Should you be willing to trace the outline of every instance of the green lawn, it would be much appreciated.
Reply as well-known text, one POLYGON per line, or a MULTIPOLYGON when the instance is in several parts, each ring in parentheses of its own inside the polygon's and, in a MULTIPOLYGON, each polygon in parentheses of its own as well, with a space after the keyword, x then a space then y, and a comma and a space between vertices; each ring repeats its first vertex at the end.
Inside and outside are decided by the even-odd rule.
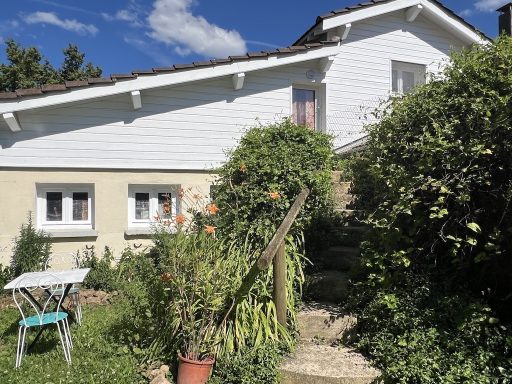
MULTIPOLYGON (((65 361, 57 331, 53 328, 46 330, 31 354, 25 356, 19 369, 15 370, 15 363, 17 336, 17 323, 20 318, 19 312, 15 309, 5 309, 0 311, 0 384, 15 383, 54 384, 83 383, 97 384, 102 383, 147 383, 147 379, 138 373, 136 359, 127 347, 116 342, 116 332, 112 330, 120 316, 124 316, 121 304, 114 304, 109 306, 84 307, 83 325, 79 326, 75 324, 71 325, 71 332, 74 344, 72 352, 72 363, 69 367, 65 361)), ((28 336, 30 341, 36 332, 32 331, 28 336)))

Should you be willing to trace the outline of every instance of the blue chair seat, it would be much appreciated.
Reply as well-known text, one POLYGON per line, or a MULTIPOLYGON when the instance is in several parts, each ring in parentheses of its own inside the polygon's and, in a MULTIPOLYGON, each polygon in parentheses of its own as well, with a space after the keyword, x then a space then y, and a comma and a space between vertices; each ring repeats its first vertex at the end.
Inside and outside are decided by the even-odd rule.
POLYGON ((19 323, 20 326, 28 327, 45 325, 50 324, 57 323, 55 322, 61 321, 67 318, 68 314, 64 312, 53 312, 49 313, 45 313, 42 317, 34 316, 28 317, 24 320, 20 320, 19 323))

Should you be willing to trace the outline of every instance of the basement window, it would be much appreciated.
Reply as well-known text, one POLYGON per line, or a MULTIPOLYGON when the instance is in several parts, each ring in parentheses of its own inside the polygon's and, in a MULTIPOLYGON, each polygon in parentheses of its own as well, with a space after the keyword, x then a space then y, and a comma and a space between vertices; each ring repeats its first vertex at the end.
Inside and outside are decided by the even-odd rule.
POLYGON ((402 62, 396 61, 392 61, 392 79, 391 83, 392 92, 398 94, 403 94, 409 92, 418 85, 425 84, 426 76, 426 67, 425 65, 402 62))
POLYGON ((148 228, 159 220, 172 220, 179 212, 177 193, 180 186, 166 185, 129 185, 128 210, 129 223, 128 224, 129 228, 137 228, 144 227, 148 228))
POLYGON ((39 228, 48 230, 57 229, 92 229, 93 217, 94 189, 94 185, 69 184, 65 185, 47 184, 42 185, 37 185, 37 222, 39 228))

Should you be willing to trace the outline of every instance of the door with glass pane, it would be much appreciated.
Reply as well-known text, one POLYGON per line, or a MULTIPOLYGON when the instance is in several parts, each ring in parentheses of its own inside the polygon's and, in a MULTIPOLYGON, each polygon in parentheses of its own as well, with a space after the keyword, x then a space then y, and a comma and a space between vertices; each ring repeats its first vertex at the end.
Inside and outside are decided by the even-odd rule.
POLYGON ((293 87, 292 94, 292 118, 294 123, 298 125, 305 126, 313 130, 317 129, 317 107, 318 103, 317 98, 317 91, 314 89, 303 88, 297 87, 293 87))

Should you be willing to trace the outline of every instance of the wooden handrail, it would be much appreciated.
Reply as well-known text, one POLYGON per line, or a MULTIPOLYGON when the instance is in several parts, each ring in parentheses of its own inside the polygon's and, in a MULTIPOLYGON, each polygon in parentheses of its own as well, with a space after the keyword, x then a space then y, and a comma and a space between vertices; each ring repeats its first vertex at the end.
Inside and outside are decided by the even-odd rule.
POLYGON ((223 318, 222 323, 226 320, 232 311, 249 292, 253 285, 258 274, 269 267, 273 260, 277 256, 274 266, 274 299, 279 324, 286 325, 286 278, 285 239, 289 231, 310 193, 309 188, 304 188, 297 197, 278 229, 258 260, 251 268, 243 280, 241 285, 235 296, 232 304, 223 318))

